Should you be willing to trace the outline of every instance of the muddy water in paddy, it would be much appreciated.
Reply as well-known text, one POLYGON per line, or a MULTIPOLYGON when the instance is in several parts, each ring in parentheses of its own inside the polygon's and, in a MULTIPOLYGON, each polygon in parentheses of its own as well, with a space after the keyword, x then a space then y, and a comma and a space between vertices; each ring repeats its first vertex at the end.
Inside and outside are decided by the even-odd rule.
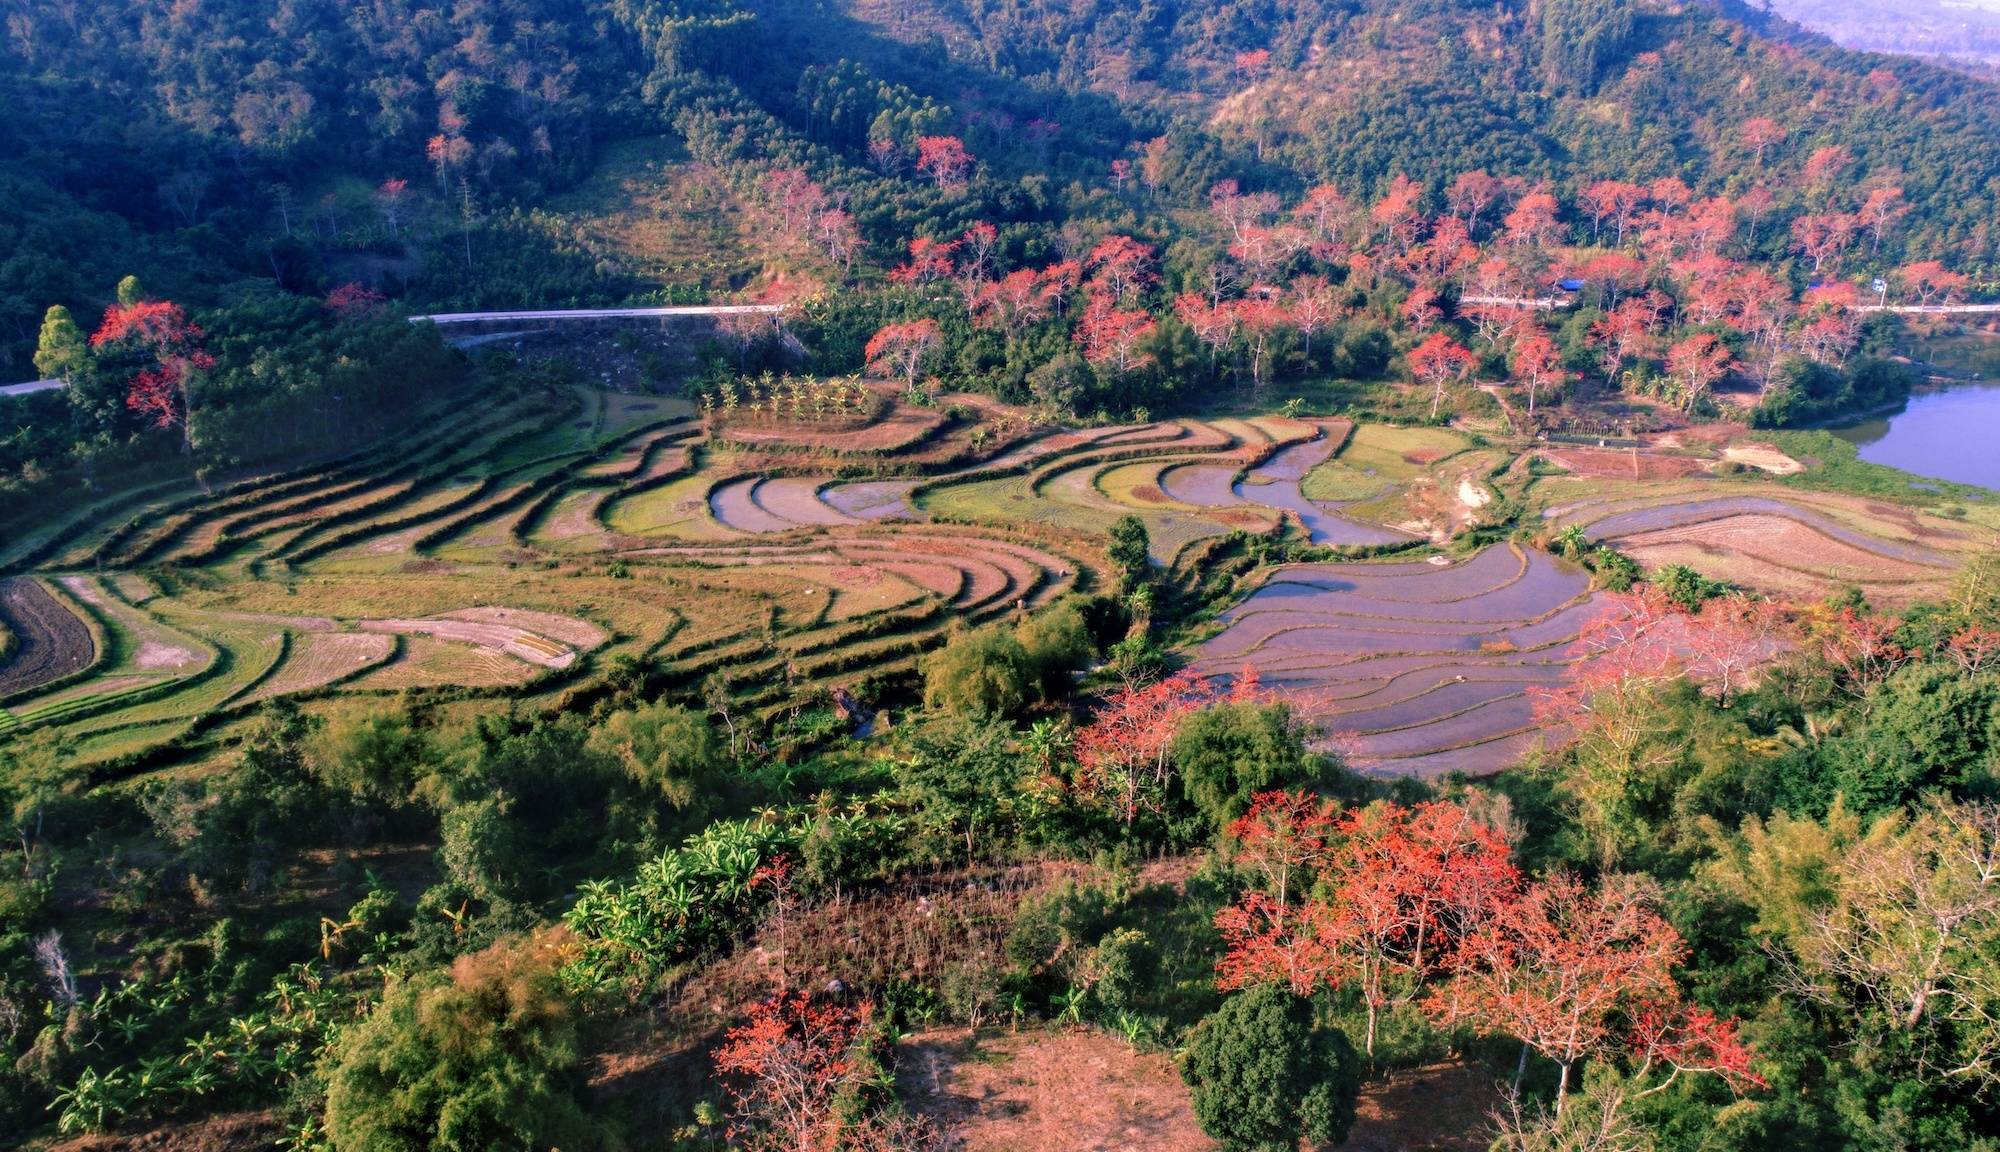
POLYGON ((1325 733, 1355 751, 1359 766, 1372 772, 1430 775, 1451 771, 1494 773, 1511 765, 1547 728, 1534 717, 1537 694, 1564 683, 1576 658, 1571 649, 1584 624, 1605 609, 1581 571, 1545 553, 1495 546, 1456 564, 1321 564, 1285 569, 1221 618, 1226 628, 1202 648, 1196 666, 1225 683, 1249 665, 1267 689, 1281 692, 1325 733))
POLYGON ((918 481, 901 480, 897 481, 865 481, 832 485, 821 490, 818 496, 827 504, 850 517, 872 520, 912 517, 913 513, 908 502, 910 494, 917 487, 918 481))
POLYGON ((1292 513, 1301 520, 1313 544, 1341 546, 1394 543, 1412 539, 1405 534, 1348 519, 1332 509, 1304 498, 1299 486, 1304 476, 1332 453, 1334 443, 1323 438, 1282 449, 1263 465, 1249 471, 1242 480, 1232 482, 1236 470, 1226 465, 1197 464, 1172 468, 1161 477, 1162 488, 1169 497, 1181 503, 1204 507, 1223 507, 1249 503, 1292 513))

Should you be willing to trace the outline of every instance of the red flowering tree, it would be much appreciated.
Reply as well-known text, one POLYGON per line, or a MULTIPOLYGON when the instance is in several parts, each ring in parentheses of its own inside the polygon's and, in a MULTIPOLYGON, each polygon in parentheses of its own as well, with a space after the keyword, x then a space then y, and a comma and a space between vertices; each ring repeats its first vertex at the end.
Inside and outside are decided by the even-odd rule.
POLYGON ((387 301, 383 295, 356 282, 348 282, 333 289, 324 300, 325 306, 343 320, 364 319, 378 312, 387 301))
POLYGON ((1781 124, 1771 118, 1757 117, 1745 121, 1739 130, 1739 136, 1745 146, 1751 149, 1757 166, 1761 166, 1767 149, 1785 140, 1787 131, 1781 124))
POLYGON ((1895 278, 1902 286, 1904 291, 1914 296, 1917 306, 1948 305, 1970 285, 1968 276, 1950 271, 1940 262, 1932 260, 1913 263, 1900 268, 1895 274, 1895 278))
POLYGON ((1446 389, 1450 386, 1462 383, 1469 377, 1476 362, 1474 355, 1444 332, 1433 332, 1409 354, 1408 361, 1411 372, 1418 380, 1433 385, 1434 395, 1431 415, 1434 420, 1441 407, 1446 389))
POLYGON ((1843 685, 1856 696, 1863 696, 1914 656, 1894 638, 1904 623, 1899 617, 1861 613, 1849 607, 1823 613, 1807 618, 1806 631, 1809 648, 1834 671, 1843 685))
POLYGON ((1558 217, 1559 206, 1555 196, 1543 190, 1538 190, 1523 197, 1505 217, 1503 224, 1509 243, 1516 246, 1538 249, 1546 247, 1555 242, 1560 235, 1561 227, 1558 217))
POLYGON ((1529 395, 1528 417, 1532 420, 1535 414, 1539 392, 1545 388, 1561 389, 1568 381, 1569 375, 1563 367, 1559 350, 1546 332, 1538 326, 1533 326, 1514 344, 1512 366, 1515 377, 1527 387, 1529 395))
POLYGON ((1945 654, 1969 674, 1975 674, 2000 666, 2000 631, 1973 626, 1955 634, 1948 639, 1945 646, 1945 654))
POLYGON ((391 178, 383 181, 376 190, 376 198, 381 205, 385 222, 391 230, 392 236, 400 235, 401 207, 407 188, 407 180, 400 178, 391 178))
POLYGON ((1332 326, 1345 313, 1335 287, 1323 277, 1315 275, 1303 275, 1291 282, 1288 309, 1292 325, 1300 334, 1302 341, 1302 355, 1310 360, 1314 335, 1332 326))
POLYGON ((1686 953, 1681 937, 1655 909, 1655 894, 1647 882, 1628 876, 1610 876, 1591 889, 1569 874, 1559 873, 1531 887, 1464 942, 1454 978, 1427 998, 1426 1006, 1443 1025, 1468 1025, 1480 1033, 1510 1036, 1523 1042, 1522 1069, 1531 1050, 1555 1062, 1560 1070, 1555 1111, 1560 1116, 1576 1066, 1586 1058, 1636 1051, 1641 1079, 1664 1065, 1670 1078, 1684 1072, 1713 1071, 1740 1083, 1755 1083, 1748 1051, 1736 1040, 1734 1026, 1686 1007, 1672 971, 1686 953))
POLYGON ((1812 273, 1817 276, 1828 263, 1837 267, 1840 259, 1850 245, 1860 222, 1856 217, 1842 213, 1825 213, 1798 217, 1792 224, 1794 247, 1812 261, 1812 273))
POLYGON ((1719 381, 1736 366, 1729 350, 1714 334, 1699 332, 1675 344, 1668 352, 1666 361, 1667 373, 1674 387, 1676 404, 1685 412, 1691 412, 1719 381))
POLYGON ((943 344, 942 330, 935 320, 925 318, 917 320, 884 325, 871 338, 865 347, 864 354, 869 373, 880 377, 900 378, 908 390, 913 390, 923 365, 943 344))
POLYGON ((1233 310, 1236 326, 1242 335, 1251 366, 1253 391, 1261 391, 1265 373, 1269 365, 1269 345, 1274 334, 1291 325, 1291 316, 1282 301, 1270 295, 1260 293, 1234 301, 1233 310))
POLYGON ((1641 185, 1615 180, 1605 180, 1588 185, 1579 195, 1579 200, 1592 215, 1594 238, 1601 236, 1603 224, 1607 219, 1615 223, 1616 245, 1623 247, 1627 227, 1633 217, 1649 198, 1648 189, 1641 185))
POLYGON ((1164 798, 1171 771, 1169 750, 1183 720, 1217 698, 1212 684, 1198 673, 1183 671, 1151 684, 1114 691, 1094 718, 1078 734, 1075 747, 1082 778, 1080 791, 1095 794, 1110 802, 1128 824, 1144 809, 1157 808, 1164 798))
POLYGON ((978 294, 978 309, 977 322, 984 327, 998 327, 1011 335, 1044 318, 1048 313, 1049 301, 1043 290, 1042 275, 1031 269, 1018 269, 988 286, 978 294))
POLYGON ((128 381, 126 406, 160 428, 180 428, 184 452, 192 449, 190 422, 192 380, 215 365, 215 359, 202 346, 203 333, 177 304, 164 301, 133 301, 111 305, 89 343, 94 348, 126 354, 137 367, 128 381))
POLYGON ((939 135, 919 137, 917 167, 918 171, 932 178, 940 188, 953 188, 963 185, 972 169, 974 160, 959 137, 939 135))
POLYGON ((909 242, 907 262, 891 270, 890 279, 898 283, 913 284, 926 284, 949 277, 954 273, 956 244, 952 242, 940 242, 927 237, 918 237, 909 242))
POLYGON ((1225 989, 1281 981, 1303 996, 1320 984, 1357 989, 1368 1015, 1364 1046, 1371 1055, 1380 1011, 1415 997, 1429 980, 1450 968, 1467 936, 1491 919, 1514 894, 1520 881, 1503 838, 1452 803, 1376 804, 1331 823, 1329 810, 1302 796, 1283 793, 1258 797, 1251 813, 1231 826, 1246 860, 1280 883, 1277 890, 1252 891, 1216 917, 1226 950, 1218 965, 1218 982, 1225 989), (1295 870, 1318 873, 1317 896, 1295 905, 1286 897, 1295 870))
POLYGON ((1237 863, 1261 874, 1265 889, 1282 905, 1289 905, 1295 877, 1301 880, 1299 891, 1306 889, 1305 879, 1326 861, 1339 817, 1331 801, 1302 792, 1268 791, 1254 795, 1249 810, 1226 827, 1225 835, 1235 847, 1237 863))
POLYGON ((1157 255, 1151 246, 1127 236, 1117 235, 1106 238, 1095 246, 1085 262, 1090 275, 1090 282, 1093 289, 1110 296, 1114 303, 1124 305, 1129 295, 1143 292, 1157 280, 1155 269, 1157 255))
POLYGON ((1598 354, 1604 363, 1604 375, 1616 382, 1625 365, 1655 353, 1654 326, 1660 322, 1660 316, 1642 296, 1635 296, 1618 305, 1590 327, 1590 341, 1598 347, 1598 354))
POLYGON ((1138 309, 1121 309, 1108 293, 1096 293, 1091 295, 1074 337, 1086 360, 1095 366, 1107 367, 1120 376, 1144 364, 1148 358, 1139 351, 1139 344, 1154 331, 1155 322, 1148 312, 1138 309))
POLYGON ((1174 301, 1175 316, 1211 353, 1211 373, 1214 374, 1220 352, 1232 342, 1235 335, 1237 319, 1235 310, 1226 303, 1218 303, 1199 293, 1181 293, 1174 301))
POLYGON ((841 1147, 843 1123, 842 1102, 866 1079, 872 1067, 859 1050, 864 1033, 872 1018, 872 1005, 865 1002, 855 1008, 815 1004, 803 993, 783 993, 753 1008, 748 1021, 730 1030, 714 1057, 714 1068, 729 1080, 730 1113, 728 1134, 732 1146, 761 1152, 817 1152, 841 1147))

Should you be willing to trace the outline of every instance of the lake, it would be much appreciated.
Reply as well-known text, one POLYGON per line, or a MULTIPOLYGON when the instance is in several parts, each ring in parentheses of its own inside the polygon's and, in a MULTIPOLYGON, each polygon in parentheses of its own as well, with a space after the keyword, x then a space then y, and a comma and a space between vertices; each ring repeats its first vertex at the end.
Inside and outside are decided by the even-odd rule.
POLYGON ((1827 430, 1857 446, 1861 459, 1897 468, 1917 475, 2000 489, 2000 380, 1996 371, 2000 341, 1978 336, 1938 342, 1930 357, 1938 366, 1983 374, 1984 378, 1913 395, 1902 409, 1827 430))

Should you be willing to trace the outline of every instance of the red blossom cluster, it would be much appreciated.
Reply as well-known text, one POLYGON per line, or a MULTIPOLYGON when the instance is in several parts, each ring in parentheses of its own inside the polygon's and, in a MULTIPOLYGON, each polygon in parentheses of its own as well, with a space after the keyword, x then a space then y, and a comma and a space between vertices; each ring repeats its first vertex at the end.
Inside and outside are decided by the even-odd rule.
POLYGON ((918 375, 924 363, 943 343, 942 330, 935 320, 923 319, 884 325, 871 337, 863 352, 870 374, 901 379, 907 389, 915 389, 918 375))
POLYGON ((959 137, 946 135, 923 136, 918 139, 917 171, 933 179, 940 188, 954 188, 963 184, 971 171, 974 160, 959 137))
POLYGON ((1464 935, 1489 918, 1520 882, 1502 839, 1455 804, 1375 805, 1334 820, 1330 806, 1293 793, 1260 795, 1250 814, 1230 827, 1243 861, 1279 883, 1251 893, 1216 917, 1228 951, 1218 964, 1218 983, 1227 989, 1280 981, 1304 995, 1321 985, 1358 987, 1368 1014, 1365 1049, 1372 1053, 1378 1012, 1400 1000, 1407 1000, 1424 980, 1440 972, 1464 935))
POLYGON ((1139 812, 1160 802, 1169 774, 1169 750, 1183 720, 1219 698, 1211 681, 1193 671, 1182 671, 1150 684, 1125 688, 1113 693, 1088 725, 1077 734, 1075 751, 1081 773, 1081 790, 1107 798, 1126 821, 1136 820, 1139 812))
POLYGON ((353 320, 367 317, 379 311, 386 302, 386 298, 380 293, 355 282, 349 282, 338 286, 327 294, 323 302, 328 309, 344 320, 353 320))
POLYGON ((127 383, 126 407, 148 418, 156 428, 181 427, 184 447, 192 446, 186 435, 191 379, 215 366, 215 358, 202 347, 203 330, 189 320, 181 306, 165 301, 140 301, 109 306, 98 329, 89 337, 92 348, 123 348, 151 362, 137 369, 127 383))
POLYGON ((836 1147, 840 1124, 837 1106, 842 1093, 856 1084, 864 1068, 855 1051, 872 1015, 872 1005, 865 1002, 856 1007, 816 1003, 802 993, 783 993, 754 1007, 747 1021, 730 1030, 714 1057, 715 1069, 731 1078, 731 1143, 740 1148, 785 1152, 836 1147))
POLYGON ((1218 983, 1225 989, 1279 982, 1304 995, 1322 986, 1355 989, 1367 1011, 1366 1049, 1372 1052, 1378 1013, 1397 1004, 1414 1004, 1442 1026, 1512 1036, 1560 1066, 1559 1103, 1577 1063, 1589 1057, 1633 1052, 1641 1081, 1664 1075, 1643 1092, 1657 1091, 1682 1073, 1715 1073, 1737 1086, 1761 1084, 1733 1024, 1687 1003, 1673 974, 1686 949, 1678 933, 1657 913, 1653 889, 1633 877, 1609 877, 1593 888, 1565 873, 1528 883, 1513 864, 1504 838, 1457 803, 1431 802, 1408 807, 1383 802, 1339 816, 1328 801, 1298 793, 1268 793, 1228 830, 1240 864, 1264 880, 1216 917, 1227 950, 1218 964, 1218 983))

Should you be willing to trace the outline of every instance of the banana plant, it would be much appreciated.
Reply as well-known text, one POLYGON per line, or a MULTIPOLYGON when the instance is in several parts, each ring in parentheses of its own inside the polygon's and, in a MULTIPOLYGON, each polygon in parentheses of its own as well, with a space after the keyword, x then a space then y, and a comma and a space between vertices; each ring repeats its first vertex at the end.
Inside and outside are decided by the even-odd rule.
POLYGON ((129 1113, 135 1101, 130 1080, 122 1068, 114 1068, 104 1074, 87 1066, 70 1086, 56 1093, 50 1109, 60 1108, 57 1130, 65 1136, 88 1131, 103 1131, 129 1113))
POLYGON ((1082 1011, 1087 994, 1081 989, 1073 988, 1067 991, 1055 993, 1051 997, 1051 1002, 1058 1010, 1056 1022, 1065 1027, 1077 1027, 1082 1025, 1082 1011))

